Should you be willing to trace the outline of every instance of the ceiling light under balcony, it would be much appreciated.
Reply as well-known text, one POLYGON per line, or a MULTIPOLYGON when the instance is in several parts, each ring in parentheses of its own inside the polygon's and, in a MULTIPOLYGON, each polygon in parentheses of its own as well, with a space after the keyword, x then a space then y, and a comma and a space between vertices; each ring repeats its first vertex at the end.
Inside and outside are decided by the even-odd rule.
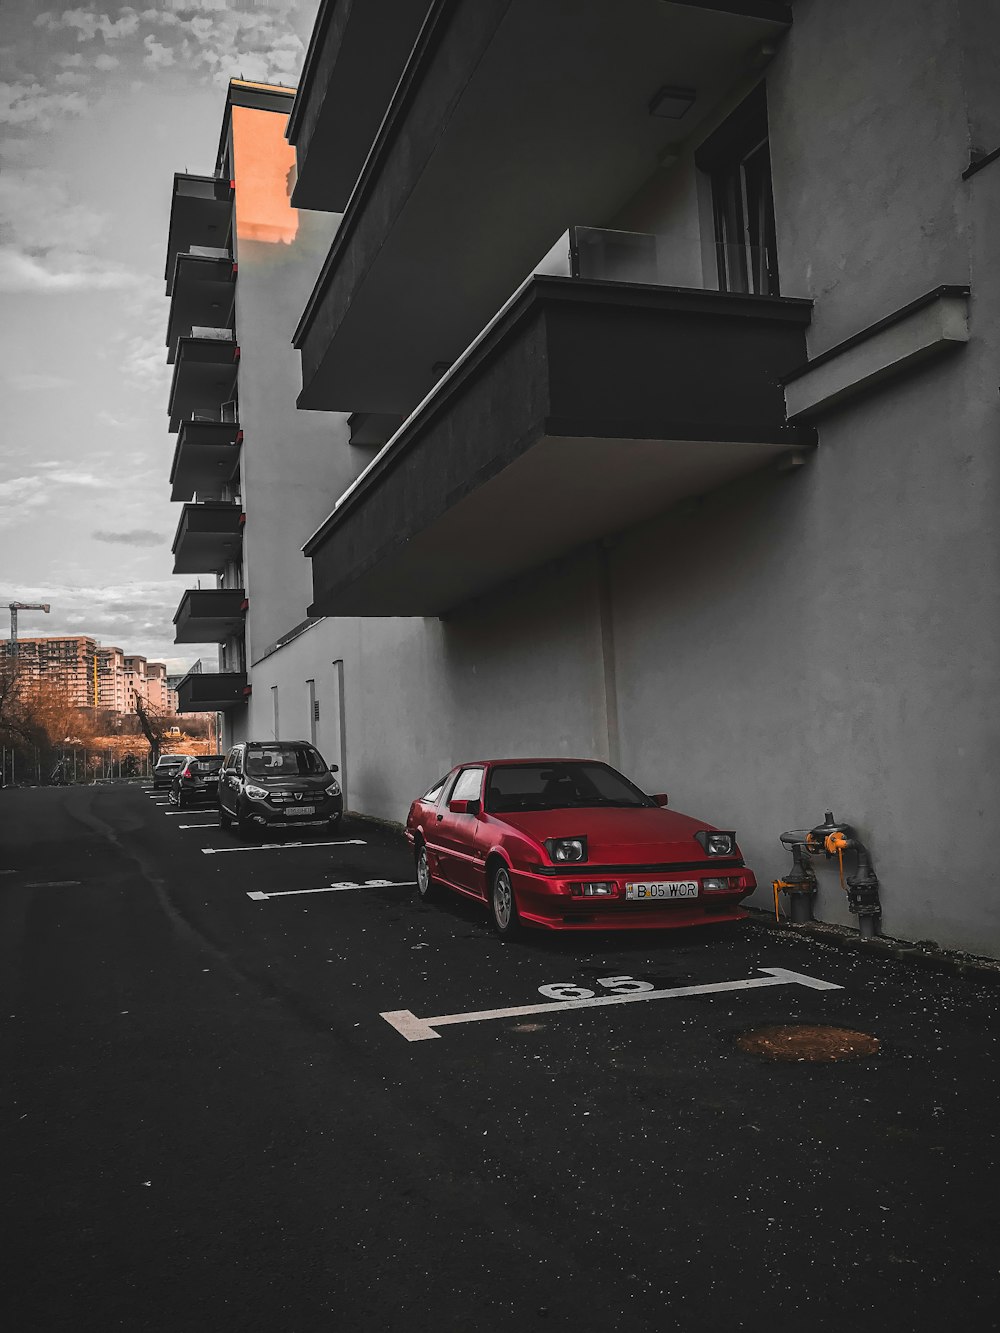
POLYGON ((697 99, 697 93, 695 89, 667 85, 661 88, 650 101, 648 108, 649 114, 658 117, 679 120, 684 116, 697 99))

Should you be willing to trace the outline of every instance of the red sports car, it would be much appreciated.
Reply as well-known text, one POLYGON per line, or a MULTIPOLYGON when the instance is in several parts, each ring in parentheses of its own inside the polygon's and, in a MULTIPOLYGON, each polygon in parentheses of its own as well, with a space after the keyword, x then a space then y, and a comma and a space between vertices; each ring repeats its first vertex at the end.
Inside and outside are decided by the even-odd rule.
POLYGON ((512 759, 460 764, 410 806, 405 833, 414 851, 418 892, 426 901, 440 884, 489 905, 496 931, 508 937, 523 924, 554 929, 633 929, 688 926, 740 919, 746 915, 741 901, 757 887, 753 872, 745 867, 734 833, 666 809, 666 795, 648 796, 609 765, 596 760, 512 759))

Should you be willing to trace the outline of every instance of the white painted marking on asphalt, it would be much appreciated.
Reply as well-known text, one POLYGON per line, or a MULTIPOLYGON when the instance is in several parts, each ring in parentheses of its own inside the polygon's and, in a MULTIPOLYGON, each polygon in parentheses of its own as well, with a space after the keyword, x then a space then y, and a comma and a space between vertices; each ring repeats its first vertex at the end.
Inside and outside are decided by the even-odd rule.
POLYGON ((197 824, 193 825, 189 824, 174 826, 180 829, 199 829, 218 828, 220 825, 217 820, 215 822, 207 824, 197 824))
POLYGON ((79 886, 82 881, 72 880, 66 881, 30 882, 22 886, 28 888, 61 887, 79 886))
POLYGON ((247 892, 248 897, 257 901, 261 901, 282 896, 289 896, 307 894, 339 892, 380 887, 412 887, 416 886, 416 881, 394 882, 379 879, 362 882, 340 882, 330 886, 271 892, 247 892))
POLYGON ((218 812, 214 810, 206 810, 202 811, 190 810, 173 810, 164 812, 166 817, 190 817, 199 816, 197 817, 210 816, 216 819, 218 818, 218 812))
POLYGON ((410 1010, 381 1012, 380 1016, 410 1042, 439 1038, 441 1034, 432 1029, 436 1027, 566 1010, 635 1003, 696 995, 731 992, 780 985, 796 984, 818 990, 843 989, 839 985, 780 968, 761 968, 766 976, 741 980, 635 993, 477 1011, 418 1019, 410 1010))
POLYGON ((367 845, 366 840, 352 839, 343 840, 304 842, 291 842, 220 848, 201 848, 202 854, 218 854, 234 852, 251 852, 267 850, 281 850, 293 848, 333 846, 367 845))

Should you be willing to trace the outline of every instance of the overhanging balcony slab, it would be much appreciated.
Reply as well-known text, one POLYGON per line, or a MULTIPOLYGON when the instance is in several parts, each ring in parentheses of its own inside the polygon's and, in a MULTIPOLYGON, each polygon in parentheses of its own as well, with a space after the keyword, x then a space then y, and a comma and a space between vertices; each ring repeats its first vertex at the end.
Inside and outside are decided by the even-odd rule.
MULTIPOLYGON (((454 360, 570 223, 604 227, 657 168, 658 156, 691 133, 746 77, 756 47, 783 34, 791 17, 788 6, 762 3, 700 5, 654 0, 591 0, 585 5, 539 4, 537 0, 479 0, 475 5, 435 0, 424 23, 294 337, 302 356, 302 408, 407 414, 431 387, 433 364, 454 360), (649 102, 666 84, 695 89, 695 102, 679 120, 649 114, 649 102)), ((309 151, 323 161, 327 152, 316 133, 309 151)))
POLYGON ((239 505, 225 502, 198 502, 184 505, 172 548, 175 559, 173 574, 221 572, 227 561, 237 558, 241 549, 244 516, 239 505))
POLYGON ((242 630, 245 616, 245 590, 224 588, 191 590, 185 591, 173 620, 175 627, 175 643, 219 643, 242 630))
POLYGON ((170 430, 176 433, 182 421, 199 412, 218 412, 220 405, 233 399, 237 382, 239 349, 232 338, 183 337, 178 338, 168 409, 170 430))
POLYGON ((232 221, 233 190, 230 180, 184 173, 175 173, 173 182, 166 262, 164 277, 167 284, 167 295, 170 295, 177 253, 190 250, 191 246, 224 247, 228 245, 232 221))
POLYGON ((344 209, 421 25, 427 5, 408 0, 321 0, 287 130, 287 138, 296 147, 297 179, 291 202, 298 207, 339 212, 344 209))
POLYGON ((187 253, 177 255, 167 329, 168 363, 174 363, 178 339, 182 336, 190 336, 195 326, 219 326, 228 324, 233 309, 236 269, 229 255, 211 256, 187 253))
POLYGON ((185 713, 205 711, 220 712, 243 704, 246 700, 247 678, 246 673, 193 673, 186 676, 178 683, 178 713, 185 713))
POLYGON ((185 420, 180 426, 170 473, 172 501, 191 501, 196 493, 217 493, 234 478, 238 468, 242 434, 236 422, 199 421, 185 420))
POLYGON ((790 449, 814 444, 812 430, 786 424, 780 377, 803 359, 811 302, 572 279, 531 278, 440 382, 351 488, 304 549, 313 564, 314 601, 310 615, 442 615, 483 592, 578 547, 633 526, 686 497, 697 496, 753 471, 790 449))

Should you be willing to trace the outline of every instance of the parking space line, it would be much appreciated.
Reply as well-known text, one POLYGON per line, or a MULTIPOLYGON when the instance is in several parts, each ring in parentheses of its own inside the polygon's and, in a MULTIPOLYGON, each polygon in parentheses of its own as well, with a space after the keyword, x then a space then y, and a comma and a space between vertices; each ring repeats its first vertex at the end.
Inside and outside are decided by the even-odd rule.
POLYGON ((281 850, 308 847, 367 845, 366 840, 354 839, 341 840, 300 842, 291 842, 220 848, 201 848, 202 854, 217 854, 241 852, 255 852, 267 850, 281 850))
POLYGON ((378 879, 361 882, 341 882, 329 886, 271 892, 253 891, 248 891, 247 896, 251 899, 257 901, 264 901, 272 898, 305 894, 326 893, 383 887, 415 887, 416 881, 395 882, 378 879))
POLYGON ((174 826, 180 829, 207 829, 221 827, 217 820, 215 822, 202 825, 197 824, 193 825, 189 824, 174 826))
POLYGON ((166 817, 199 817, 210 816, 217 819, 219 813, 214 810, 197 811, 184 809, 184 810, 165 811, 166 817))
POLYGON ((839 985, 780 968, 760 968, 766 976, 734 981, 619 995, 597 996, 591 998, 477 1011, 424 1018, 419 1018, 408 1010, 381 1012, 380 1016, 410 1042, 435 1039, 441 1036, 436 1027, 566 1010, 608 1006, 717 993, 733 992, 772 986, 795 984, 818 990, 843 989, 839 985))

